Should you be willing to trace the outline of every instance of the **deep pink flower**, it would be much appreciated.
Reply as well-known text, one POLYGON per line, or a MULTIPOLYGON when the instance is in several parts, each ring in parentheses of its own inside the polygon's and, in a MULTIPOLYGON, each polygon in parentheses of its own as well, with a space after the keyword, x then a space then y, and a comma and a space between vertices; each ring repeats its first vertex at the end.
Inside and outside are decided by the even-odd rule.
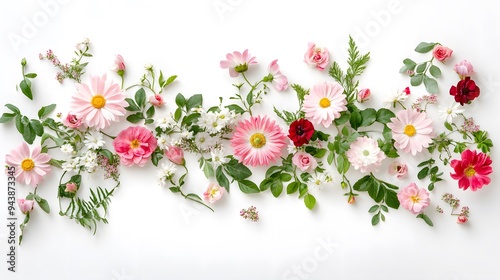
POLYGON ((393 138, 395 141, 395 147, 402 150, 406 153, 411 153, 413 156, 422 151, 422 149, 428 147, 432 140, 433 129, 431 125, 432 123, 432 119, 428 118, 425 112, 421 112, 411 109, 398 111, 395 118, 391 118, 391 122, 386 125, 392 130, 393 138))
POLYGON ((15 167, 15 173, 14 175, 19 182, 35 187, 42 181, 44 176, 50 172, 51 168, 50 162, 51 156, 45 153, 41 153, 41 146, 37 145, 31 152, 27 143, 23 142, 22 144, 5 156, 7 165, 15 167))
POLYGON ((306 172, 311 172, 315 170, 318 165, 317 161, 316 160, 313 156, 308 153, 302 151, 298 151, 292 158, 292 161, 294 165, 298 167, 301 171, 306 172))
POLYGON ((149 98, 149 102, 154 106, 157 107, 161 107, 164 103, 163 97, 159 94, 155 94, 149 98))
POLYGON ((436 59, 442 62, 444 61, 451 56, 453 51, 450 49, 441 45, 436 45, 432 53, 435 59, 436 59))
POLYGON ((220 67, 224 69, 229 69, 229 73, 231 77, 237 77, 241 73, 247 71, 249 66, 257 63, 254 56, 252 58, 248 52, 248 48, 242 53, 235 51, 232 53, 228 53, 226 56, 227 60, 220 60, 220 67))
POLYGON ((402 91, 407 95, 410 95, 411 93, 410 89, 411 88, 407 87, 402 91))
POLYGON ((20 210, 23 214, 27 214, 27 213, 32 211, 33 209, 34 204, 34 200, 27 200, 23 198, 18 198, 17 201, 20 210))
POLYGON ((277 91, 283 91, 287 89, 288 85, 288 81, 287 77, 282 74, 280 70, 278 63, 277 65, 277 60, 275 60, 270 63, 268 69, 270 77, 270 80, 277 91))
POLYGON ((371 93, 370 89, 361 89, 363 90, 359 90, 357 96, 357 101, 360 103, 362 103, 368 100, 371 94, 371 93))
POLYGON ((234 155, 239 157, 239 161, 246 165, 259 166, 267 166, 270 162, 275 160, 280 157, 282 148, 286 146, 285 139, 286 137, 277 123, 266 116, 262 117, 258 116, 246 120, 240 121, 236 127, 233 137, 231 139, 231 145, 234 149, 234 155))
POLYGON ((184 153, 182 149, 180 147, 176 146, 169 146, 164 152, 168 159, 172 162, 176 164, 180 165, 184 164, 184 153))
POLYGON ((492 166, 491 168, 492 161, 490 157, 482 152, 478 152, 467 149, 461 153, 461 160, 453 160, 449 163, 455 172, 450 174, 453 179, 458 180, 458 184, 460 189, 466 190, 470 187, 472 191, 475 191, 482 188, 484 185, 488 185, 492 180, 487 176, 492 173, 492 166))
POLYGON ((419 188, 415 183, 411 183, 411 184, 401 190, 397 195, 399 201, 402 207, 408 210, 414 214, 418 214, 422 213, 425 208, 430 204, 429 194, 427 190, 423 188, 419 188))
POLYGON ((72 128, 76 129, 82 126, 83 124, 82 120, 81 118, 77 118, 76 115, 72 114, 68 114, 64 120, 63 118, 63 124, 70 128, 72 128))
POLYGON ((454 96, 455 101, 461 104, 461 105, 468 104, 480 95, 480 89, 473 80, 470 79, 470 77, 465 77, 465 79, 459 81, 457 85, 458 86, 452 86, 450 89, 450 95, 454 96))
POLYGON ((129 166, 136 164, 142 167, 146 162, 157 147, 157 141, 152 132, 146 128, 139 126, 133 126, 121 131, 116 137, 113 142, 114 149, 120 157, 121 161, 124 165, 129 166))
POLYGON ((304 56, 304 62, 309 65, 309 66, 314 67, 322 71, 326 68, 329 62, 329 52, 326 48, 318 47, 313 43, 309 42, 307 50, 304 56))
POLYGON ((105 73, 102 77, 92 76, 90 86, 83 83, 77 85, 78 92, 73 95, 71 103, 72 110, 71 113, 82 119, 90 127, 98 129, 103 129, 109 126, 111 122, 115 122, 119 120, 119 117, 124 116, 126 112, 125 108, 128 104, 125 100, 125 96, 121 90, 119 84, 113 83, 106 85, 106 77, 105 73))
POLYGON ((296 120, 290 124, 289 133, 288 137, 292 140, 295 146, 299 147, 309 142, 313 135, 315 130, 313 125, 309 120, 302 118, 297 120, 296 120))
POLYGON ((466 77, 470 76, 475 73, 474 72, 472 64, 466 60, 464 60, 454 66, 453 70, 458 74, 461 79, 463 79, 466 77))

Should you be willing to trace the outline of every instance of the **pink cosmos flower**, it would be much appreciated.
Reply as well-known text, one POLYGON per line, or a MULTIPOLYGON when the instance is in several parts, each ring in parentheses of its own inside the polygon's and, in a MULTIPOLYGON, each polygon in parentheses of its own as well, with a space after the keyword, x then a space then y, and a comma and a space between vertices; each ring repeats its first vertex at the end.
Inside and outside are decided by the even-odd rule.
POLYGON ((103 129, 109 126, 111 122, 118 121, 118 117, 124 116, 126 112, 125 107, 129 105, 125 100, 125 96, 121 90, 119 85, 114 83, 106 85, 106 73, 102 77, 92 76, 90 86, 86 84, 81 84, 77 85, 78 92, 72 97, 71 106, 72 112, 77 118, 81 119, 90 127, 98 129, 103 129))
POLYGON ((306 172, 311 172, 315 170, 318 165, 317 161, 316 160, 313 156, 308 153, 302 151, 298 151, 292 158, 292 163, 300 169, 301 171, 306 172))
POLYGON ((268 68, 270 79, 268 80, 270 80, 277 91, 283 91, 287 89, 288 85, 288 81, 287 77, 282 74, 280 70, 278 63, 277 65, 277 60, 273 60, 270 64, 268 68))
POLYGON ((249 66, 257 63, 255 57, 251 57, 248 52, 248 48, 242 53, 235 51, 232 53, 228 53, 226 56, 227 60, 220 60, 220 67, 223 69, 229 69, 229 73, 231 77, 237 77, 241 73, 247 71, 249 66))
POLYGON ((443 62, 452 55, 453 51, 447 47, 445 47, 441 45, 436 45, 433 50, 432 53, 435 59, 439 60, 439 61, 443 62))
POLYGON ((410 153, 416 156, 417 152, 421 152, 424 147, 427 148, 432 141, 431 137, 433 132, 432 124, 432 119, 428 118, 425 112, 418 112, 412 109, 398 111, 395 118, 391 118, 391 122, 386 125, 392 130, 393 138, 395 141, 395 147, 402 150, 406 153, 410 153))
POLYGON ((172 162, 176 164, 180 165, 184 164, 184 155, 183 151, 180 147, 176 146, 169 146, 164 152, 168 159, 172 162))
POLYGON ((490 157, 482 152, 478 152, 467 149, 461 153, 461 160, 453 160, 449 163, 455 172, 450 174, 453 179, 458 180, 458 184, 460 189, 466 190, 470 187, 472 191, 475 191, 482 188, 484 185, 488 185, 492 180, 487 176, 492 173, 492 166, 491 168, 492 161, 490 157))
POLYGON ((18 198, 17 201, 20 211, 24 214, 28 214, 27 213, 32 211, 34 206, 34 200, 27 200, 23 198, 18 198))
POLYGON ((121 76, 123 75, 126 68, 123 57, 119 54, 115 57, 114 63, 111 69, 112 71, 117 73, 121 76))
POLYGON ((222 197, 224 193, 224 188, 212 182, 208 184, 208 186, 206 191, 203 193, 204 199, 210 203, 214 203, 222 197))
POLYGON ((155 94, 149 98, 149 102, 154 106, 157 107, 161 107, 164 103, 163 97, 159 94, 155 94))
POLYGON ((10 153, 6 155, 6 161, 7 165, 15 167, 15 173, 14 175, 19 182, 35 187, 42 181, 44 176, 50 172, 51 168, 50 162, 51 156, 45 153, 41 153, 41 146, 37 144, 31 152, 27 143, 24 142, 15 149, 10 151, 10 153))
POLYGON ((63 124, 70 128, 72 128, 77 129, 83 125, 82 119, 81 118, 77 118, 76 115, 72 114, 68 114, 64 120, 63 118, 63 124))
POLYGON ((347 104, 346 98, 343 92, 344 90, 342 86, 336 82, 332 83, 324 82, 313 87, 309 94, 305 96, 303 107, 307 119, 316 124, 321 124, 328 129, 334 119, 340 117, 340 112, 347 110, 346 104, 347 104))
POLYGON ((407 176, 408 169, 407 165, 398 161, 394 161, 389 167, 389 171, 388 171, 390 175, 396 176, 396 178, 401 179, 407 176))
POLYGON ((314 67, 322 71, 326 68, 329 62, 329 52, 326 48, 318 47, 313 43, 309 42, 307 50, 304 56, 304 62, 309 65, 309 66, 314 67))
POLYGON ((403 207, 408 210, 414 214, 419 214, 423 212, 426 207, 430 204, 429 194, 427 190, 423 188, 419 188, 415 183, 411 183, 411 184, 401 190, 397 195, 398 199, 403 207))
POLYGON ((115 150, 120 157, 121 161, 124 165, 129 166, 136 164, 143 167, 157 146, 157 141, 152 132, 144 127, 134 126, 121 131, 116 137, 113 142, 115 150))
POLYGON ((362 89, 361 91, 360 89, 357 95, 357 101, 360 103, 362 103, 368 100, 371 94, 371 93, 370 89, 362 89))
POLYGON ((348 159, 355 169, 363 173, 375 171, 381 164, 386 157, 384 153, 379 148, 376 140, 365 136, 357 138, 351 145, 349 149, 346 153, 348 159))
POLYGON ((464 60, 454 66, 453 70, 458 74, 461 79, 463 79, 466 77, 470 76, 475 73, 474 72, 472 64, 466 60, 464 60))
POLYGON ((240 121, 237 125, 233 136, 231 140, 231 145, 234 149, 235 156, 240 157, 239 161, 246 165, 256 166, 261 165, 267 166, 270 162, 275 160, 280 157, 282 148, 286 146, 285 139, 286 137, 277 123, 266 116, 262 117, 258 116, 246 120, 240 121))

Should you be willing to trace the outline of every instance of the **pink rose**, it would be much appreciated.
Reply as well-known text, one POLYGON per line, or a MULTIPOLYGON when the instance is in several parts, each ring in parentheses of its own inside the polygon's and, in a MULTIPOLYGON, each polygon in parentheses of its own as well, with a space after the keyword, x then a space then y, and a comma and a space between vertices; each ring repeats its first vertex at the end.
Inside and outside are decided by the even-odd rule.
POLYGON ((150 97, 149 100, 149 101, 153 106, 160 107, 163 105, 164 101, 162 96, 158 94, 154 94, 156 95, 150 97))
POLYGON ((83 119, 78 119, 76 115, 70 114, 68 114, 64 120, 63 118, 63 124, 70 128, 72 128, 76 129, 82 126, 83 122, 83 119))
POLYGON ((119 75, 123 75, 124 72, 126 67, 124 61, 123 57, 120 55, 116 55, 113 66, 112 66, 111 70, 114 72, 118 73, 119 75))
POLYGON ((463 79, 472 75, 474 72, 472 64, 466 60, 464 60, 457 64, 455 65, 453 69, 460 77, 462 79, 463 79))
POLYGON ((142 167, 146 162, 157 147, 157 141, 152 132, 145 127, 133 126, 121 131, 112 142, 116 152, 120 157, 121 163, 127 166, 130 166, 136 164, 142 167))
POLYGON ((224 188, 212 182, 211 182, 207 188, 207 189, 203 194, 205 200, 211 203, 213 203, 220 199, 223 196, 224 192, 224 188))
POLYGON ((442 62, 444 61, 451 56, 453 51, 450 49, 441 45, 436 45, 436 47, 434 48, 432 53, 434 57, 435 58, 440 61, 442 62))
POLYGON ((66 184, 65 192, 74 193, 78 190, 78 188, 77 184, 73 182, 70 182, 66 184))
POLYGON ((329 62, 329 53, 327 49, 325 48, 318 47, 313 43, 309 43, 308 48, 304 56, 304 62, 309 65, 309 66, 314 67, 322 71, 326 68, 329 62))
POLYGON ((306 172, 310 172, 314 170, 317 166, 318 165, 316 159, 311 155, 305 152, 299 151, 293 156, 292 161, 301 171, 306 172))
POLYGON ((389 167, 389 174, 392 175, 396 175, 397 178, 400 179, 404 178, 407 174, 408 168, 406 164, 396 161, 394 161, 389 167))
POLYGON ((20 198, 17 200, 20 211, 24 214, 26 214, 31 211, 33 210, 34 202, 34 200, 27 200, 23 198, 20 198))
POLYGON ((368 99, 371 94, 371 93, 370 89, 363 89, 359 91, 358 90, 357 101, 360 103, 362 103, 368 100, 368 99))
POLYGON ((277 60, 275 60, 270 63, 268 69, 270 77, 269 80, 270 80, 277 91, 283 91, 287 89, 288 85, 288 81, 287 77, 282 74, 280 70, 278 63, 277 65, 277 60))
POLYGON ((184 155, 183 151, 180 147, 176 146, 170 146, 165 150, 165 154, 168 159, 172 162, 176 164, 180 165, 184 164, 184 155))

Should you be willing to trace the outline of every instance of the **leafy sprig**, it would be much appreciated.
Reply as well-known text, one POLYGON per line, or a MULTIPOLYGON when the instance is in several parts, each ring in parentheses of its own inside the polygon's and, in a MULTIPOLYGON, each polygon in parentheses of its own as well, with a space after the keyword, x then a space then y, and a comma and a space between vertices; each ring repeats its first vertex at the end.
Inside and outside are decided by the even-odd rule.
MULTIPOLYGON (((399 72, 403 74, 408 74, 410 77, 410 84, 413 86, 418 86, 423 83, 428 93, 437 94, 439 89, 438 84, 436 79, 440 78, 442 74, 440 68, 434 64, 434 57, 431 57, 429 60, 421 62, 416 62, 409 58, 405 58, 403 61, 403 65, 399 72)), ((435 46, 440 44, 439 43, 427 42, 420 42, 415 49, 416 52, 421 53, 427 53, 434 49, 435 46)))
POLYGON ((26 68, 27 62, 25 58, 24 57, 21 61, 22 71, 23 80, 20 82, 19 87, 24 95, 31 100, 33 100, 32 83, 31 79, 33 79, 37 77, 37 73, 26 73, 26 68))

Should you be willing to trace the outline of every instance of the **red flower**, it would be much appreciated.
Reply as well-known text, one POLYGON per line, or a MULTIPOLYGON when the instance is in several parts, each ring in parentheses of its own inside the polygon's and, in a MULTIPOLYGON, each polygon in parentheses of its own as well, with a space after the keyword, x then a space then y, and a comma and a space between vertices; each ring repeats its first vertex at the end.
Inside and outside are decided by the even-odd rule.
POLYGON ((470 77, 465 77, 465 79, 459 81, 457 85, 458 86, 452 86, 450 89, 450 95, 454 96, 455 97, 455 101, 463 105, 466 103, 470 103, 473 100, 480 95, 480 89, 473 80, 470 79, 470 77))
POLYGON ((299 147, 303 145, 308 143, 314 133, 314 127, 312 123, 308 120, 302 118, 291 123, 289 130, 289 134, 288 136, 293 142, 296 147, 299 147))
POLYGON ((491 165, 492 161, 489 156, 481 152, 477 153, 476 151, 466 150, 461 154, 461 160, 452 160, 450 164, 455 172, 450 174, 453 179, 458 180, 459 188, 465 190, 471 187, 472 191, 475 191, 482 188, 483 184, 484 185, 490 184, 491 179, 487 176, 492 173, 492 169, 491 165))

